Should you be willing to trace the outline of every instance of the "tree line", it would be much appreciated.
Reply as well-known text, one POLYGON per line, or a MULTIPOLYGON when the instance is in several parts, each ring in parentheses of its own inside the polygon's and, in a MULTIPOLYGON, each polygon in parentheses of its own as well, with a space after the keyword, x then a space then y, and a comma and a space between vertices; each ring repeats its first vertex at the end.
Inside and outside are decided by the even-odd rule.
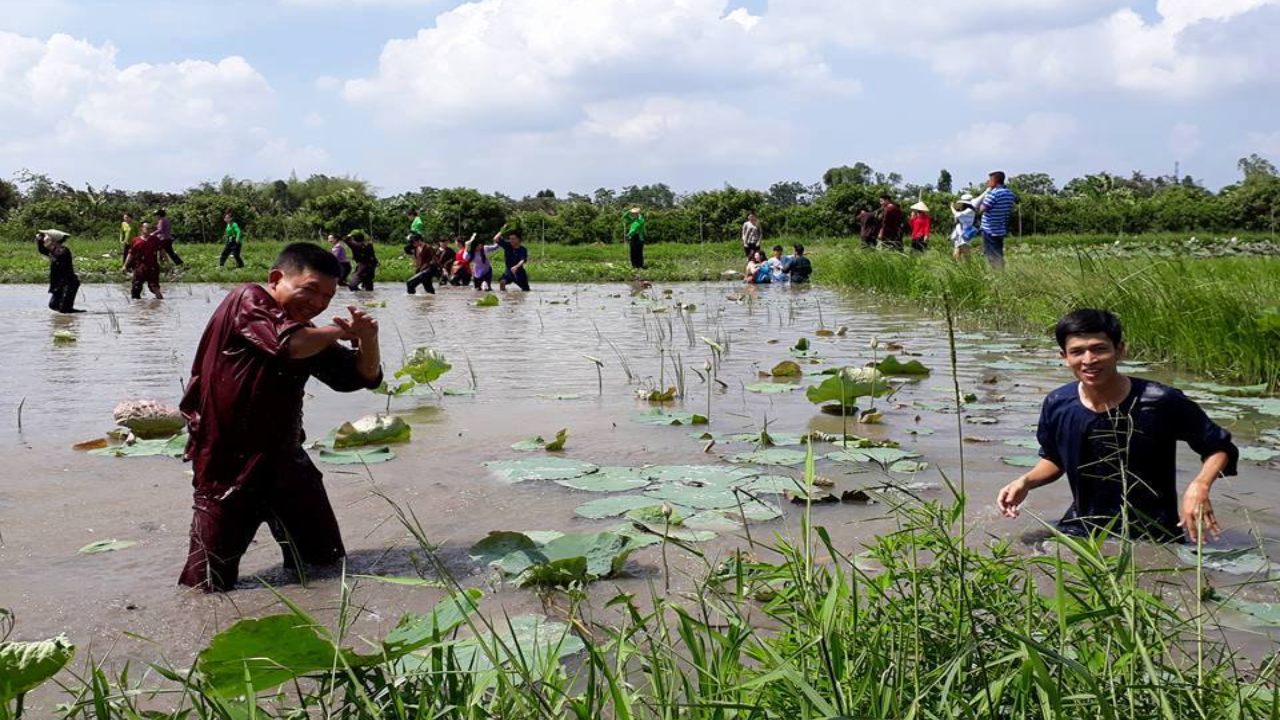
MULTIPOLYGON (((32 171, 17 172, 12 182, 0 180, 0 239, 28 240, 36 229, 54 227, 83 236, 113 236, 124 212, 144 218, 165 207, 179 242, 216 242, 222 238, 222 214, 230 210, 250 239, 295 239, 362 230, 379 241, 401 242, 407 229, 406 210, 420 209, 431 236, 491 235, 504 227, 520 227, 530 239, 572 244, 620 242, 624 237, 623 210, 638 205, 646 213, 649 242, 692 242, 736 239, 748 211, 756 210, 767 236, 840 236, 857 234, 857 212, 876 206, 879 196, 886 193, 906 204, 922 200, 929 206, 937 231, 948 232, 952 221, 948 206, 961 191, 978 192, 978 186, 957 187, 946 169, 932 185, 907 184, 899 174, 878 172, 861 162, 827 169, 819 182, 780 181, 763 190, 731 187, 679 195, 663 183, 558 195, 550 188, 519 199, 468 188, 432 188, 381 197, 362 179, 321 175, 261 182, 226 177, 176 193, 73 186, 32 171)), ((1010 230, 1017 235, 1064 233, 1135 234, 1146 232, 1193 232, 1276 231, 1280 196, 1280 174, 1271 162, 1255 154, 1239 160, 1240 180, 1213 193, 1191 177, 1095 174, 1072 179, 1060 187, 1045 173, 1013 174, 1007 183, 1020 196, 1010 230)))

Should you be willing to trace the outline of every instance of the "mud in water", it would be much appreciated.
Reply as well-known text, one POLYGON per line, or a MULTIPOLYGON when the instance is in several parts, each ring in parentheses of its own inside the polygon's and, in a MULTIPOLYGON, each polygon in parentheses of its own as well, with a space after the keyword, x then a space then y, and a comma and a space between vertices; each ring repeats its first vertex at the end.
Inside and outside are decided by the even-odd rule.
MULTIPOLYGON (((417 345, 438 349, 454 364, 438 389, 471 389, 476 394, 394 398, 391 409, 413 423, 413 442, 395 448, 397 460, 367 468, 321 465, 349 549, 349 574, 413 575, 427 564, 376 489, 413 513, 461 584, 493 589, 484 606, 516 614, 542 609, 532 592, 499 587, 494 572, 469 560, 467 548, 493 530, 586 530, 613 527, 619 520, 585 520, 574 515, 576 506, 600 496, 541 481, 506 485, 480 465, 489 460, 528 457, 508 447, 519 439, 570 429, 564 456, 603 465, 706 464, 753 449, 749 443, 720 440, 706 452, 696 433, 787 433, 821 430, 895 439, 930 465, 919 474, 888 473, 873 466, 820 462, 818 472, 836 482, 836 492, 884 482, 923 483, 922 496, 943 498, 939 469, 958 482, 962 446, 973 536, 1023 537, 1062 512, 1069 496, 1065 480, 1037 492, 1019 521, 1000 520, 992 502, 998 488, 1021 472, 1000 459, 1036 453, 1009 443, 1032 440, 1041 397, 1069 378, 1047 340, 969 331, 958 335, 960 391, 976 395, 956 421, 945 323, 916 312, 816 288, 746 288, 729 283, 656 287, 636 296, 628 285, 538 286, 532 294, 504 294, 499 307, 475 307, 476 292, 447 288, 432 296, 406 296, 399 284, 356 296, 343 290, 334 306, 376 303, 387 370, 417 345), (781 360, 796 360, 807 370, 866 363, 889 352, 920 360, 934 372, 876 403, 884 422, 870 426, 818 412, 801 391, 765 395, 746 389, 781 360), (685 399, 663 407, 705 414, 708 385, 694 374, 712 354, 703 336, 727 346, 706 427, 645 426, 632 419, 654 406, 636 399, 636 389, 676 385, 673 360, 685 369, 685 399), (787 349, 806 336, 814 358, 793 358, 787 349), (603 392, 598 392, 596 367, 585 355, 603 360, 603 392), (637 376, 628 384, 618 353, 637 376), (844 326, 843 336, 816 334, 844 326)), ((0 381, 0 443, 6 463, 0 482, 0 605, 17 613, 16 639, 65 634, 97 655, 186 665, 212 633, 243 616, 279 611, 269 583, 321 617, 330 617, 339 600, 340 578, 315 576, 304 586, 282 571, 280 553, 264 527, 243 563, 241 590, 222 596, 202 596, 175 586, 187 546, 191 480, 185 464, 168 458, 107 458, 71 450, 72 443, 102 436, 112 425, 111 410, 121 399, 152 398, 176 404, 200 333, 227 287, 179 284, 161 301, 130 301, 120 286, 92 286, 81 291, 82 316, 57 316, 45 310, 43 286, 0 286, 0 307, 9 323, 8 351, 0 381), (76 552, 90 542, 110 539, 137 541, 125 550, 93 555, 76 552), (59 330, 74 332, 75 342, 54 342, 59 330)), ((1240 476, 1219 481, 1214 498, 1226 545, 1248 545, 1253 532, 1275 558, 1280 475, 1273 463, 1242 462, 1240 476)), ((443 591, 359 581, 357 631, 373 638, 405 612, 429 608, 443 591)), ((306 433, 317 439, 341 422, 384 410, 386 398, 365 392, 341 396, 313 381, 306 404, 306 433)), ((889 526, 884 504, 815 506, 813 518, 849 549, 889 526)), ((1216 395, 1200 396, 1243 445, 1267 446, 1259 434, 1280 420, 1216 395)), ((624 577, 592 585, 594 597, 664 585, 661 551, 653 546, 633 554, 624 577)), ((756 541, 794 532, 800 508, 780 499, 785 518, 748 526, 756 541)), ((703 573, 703 560, 670 551, 671 585, 678 589, 703 573)), ((741 529, 704 544, 710 562, 746 542, 741 529)), ((1180 479, 1186 482, 1198 463, 1183 447, 1180 479)), ((1136 367, 1135 374, 1176 382, 1158 367, 1136 367)), ((1172 553, 1152 548, 1153 561, 1177 562, 1172 553)), ((795 466, 769 470, 800 477, 795 466)))

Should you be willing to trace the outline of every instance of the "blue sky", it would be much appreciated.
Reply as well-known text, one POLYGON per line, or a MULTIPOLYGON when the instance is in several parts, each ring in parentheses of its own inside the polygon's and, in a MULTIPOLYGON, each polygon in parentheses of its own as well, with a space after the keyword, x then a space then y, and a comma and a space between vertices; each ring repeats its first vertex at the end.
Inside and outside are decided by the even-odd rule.
POLYGON ((316 172, 356 175, 387 194, 421 186, 470 186, 520 196, 548 186, 560 193, 659 181, 682 191, 730 185, 763 188, 778 180, 816 182, 827 167, 861 161, 923 184, 947 167, 960 182, 980 179, 990 169, 1048 172, 1060 181, 1095 171, 1170 173, 1175 165, 1214 188, 1236 180, 1235 159, 1254 151, 1280 162, 1279 52, 1267 29, 1280 27, 1280 0, 989 0, 980 4, 886 0, 482 0, 278 0, 202 2, 0 0, 0 175, 30 167, 76 183, 174 190, 225 175, 261 179, 316 172))

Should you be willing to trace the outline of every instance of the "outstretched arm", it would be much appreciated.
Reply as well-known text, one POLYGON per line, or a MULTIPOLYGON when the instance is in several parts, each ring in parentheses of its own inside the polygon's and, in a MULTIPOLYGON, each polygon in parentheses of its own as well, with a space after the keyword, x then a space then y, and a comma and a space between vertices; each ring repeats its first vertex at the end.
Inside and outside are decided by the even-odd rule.
POLYGON ((1198 542, 1201 530, 1208 531, 1215 540, 1221 534, 1210 500, 1210 490, 1217 478, 1223 475, 1230 462, 1230 455, 1225 451, 1220 451, 1205 457, 1200 471, 1188 487, 1183 498, 1178 526, 1184 529, 1192 542, 1198 542))

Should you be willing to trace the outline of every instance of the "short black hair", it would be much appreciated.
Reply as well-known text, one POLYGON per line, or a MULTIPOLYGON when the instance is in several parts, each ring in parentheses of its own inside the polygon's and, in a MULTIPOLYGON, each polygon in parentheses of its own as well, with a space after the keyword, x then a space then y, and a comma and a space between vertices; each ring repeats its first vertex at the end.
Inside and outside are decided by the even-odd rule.
POLYGON ((774 247, 773 245, 772 251, 779 252, 783 250, 783 246, 779 245, 775 245, 774 247))
POLYGON ((1055 328, 1055 337, 1060 349, 1065 350, 1067 340, 1071 335, 1104 334, 1117 347, 1123 342, 1121 322, 1114 314, 1106 310, 1087 308, 1081 308, 1073 311, 1063 316, 1058 322, 1055 328))
POLYGON ((415 208, 411 208, 406 211, 406 214, 415 216, 419 214, 418 210, 415 208))
POLYGON ((510 236, 514 236, 523 240, 523 232, 519 229, 511 229, 506 234, 510 236))
POLYGON ((160 217, 165 217, 166 215, 166 211, 164 208, 160 208, 155 211, 155 216, 160 217))
POLYGON ((989 173, 989 177, 995 178, 999 184, 1005 184, 1006 180, 1006 176, 1005 172, 997 170, 989 173))
POLYGON ((892 200, 892 196, 887 193, 883 193, 878 197, 882 200, 892 200))
POLYGON ((272 269, 292 273, 304 272, 309 270, 335 278, 341 277, 341 268, 335 256, 326 249, 310 242, 294 242, 284 247, 272 265, 272 269))
POLYGON ((803 255, 805 249, 803 245, 799 243, 794 243, 793 248, 794 252, 798 255, 803 255))

